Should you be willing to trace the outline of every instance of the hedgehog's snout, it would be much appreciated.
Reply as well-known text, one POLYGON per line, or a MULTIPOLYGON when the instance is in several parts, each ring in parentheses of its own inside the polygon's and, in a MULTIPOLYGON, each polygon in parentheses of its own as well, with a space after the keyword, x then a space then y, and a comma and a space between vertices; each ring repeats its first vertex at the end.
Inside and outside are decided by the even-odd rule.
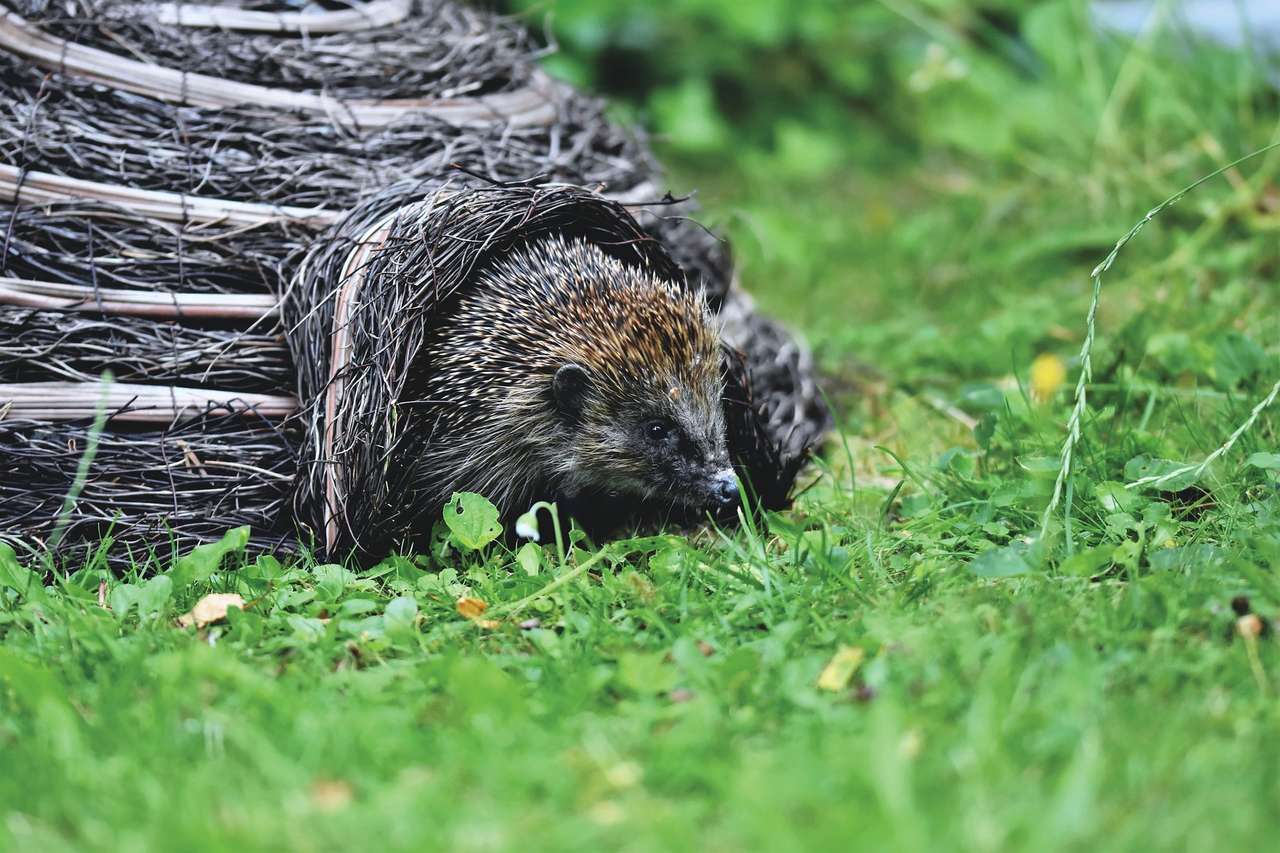
POLYGON ((736 507, 740 502, 740 492, 736 476, 732 468, 728 468, 715 475, 710 492, 712 499, 719 509, 725 509, 736 507))

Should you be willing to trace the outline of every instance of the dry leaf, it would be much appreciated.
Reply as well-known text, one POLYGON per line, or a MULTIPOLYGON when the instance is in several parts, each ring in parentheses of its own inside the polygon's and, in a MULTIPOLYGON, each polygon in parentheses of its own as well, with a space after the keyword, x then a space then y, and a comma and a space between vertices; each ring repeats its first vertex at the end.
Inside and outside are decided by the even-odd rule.
POLYGON ((1263 633, 1264 625, 1262 621, 1256 614, 1248 613, 1238 619, 1236 623, 1237 631, 1244 637, 1248 639, 1255 639, 1263 633))
POLYGON ((110 609, 107 603, 107 584, 105 580, 99 582, 97 593, 97 602, 99 607, 108 610, 110 609))
POLYGON ((466 618, 474 620, 480 617, 488 608, 488 603, 481 599, 472 597, 465 597, 458 599, 456 604, 457 612, 466 618))
POLYGON ((817 688, 829 691, 840 691, 845 688, 861 664, 865 656, 864 650, 858 647, 842 646, 824 668, 817 681, 817 688))
POLYGON ((208 625, 225 619, 229 608, 234 607, 244 609, 245 603, 241 596, 233 593, 225 594, 214 593, 204 596, 196 604, 189 613, 183 615, 178 618, 178 624, 182 627, 191 627, 202 628, 208 625))
POLYGON ((319 811, 332 812, 346 807, 352 801, 353 791, 351 785, 345 781, 332 779, 319 779, 314 782, 310 789, 310 796, 312 803, 319 811))
POLYGON ((474 620, 477 627, 487 630, 493 630, 498 628, 501 624, 498 620, 486 619, 474 620))

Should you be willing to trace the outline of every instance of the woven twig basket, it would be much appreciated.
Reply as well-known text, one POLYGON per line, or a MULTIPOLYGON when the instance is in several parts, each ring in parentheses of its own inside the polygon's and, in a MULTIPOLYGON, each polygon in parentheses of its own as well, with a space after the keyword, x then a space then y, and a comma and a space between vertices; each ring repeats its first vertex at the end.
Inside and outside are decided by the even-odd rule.
POLYGON ((108 540, 131 559, 213 537, 232 526, 251 524, 257 545, 372 554, 413 541, 387 457, 413 440, 411 420, 395 417, 424 336, 456 294, 497 254, 549 232, 579 235, 706 293, 740 355, 728 364, 735 461, 771 507, 784 505, 800 464, 828 423, 806 352, 732 286, 726 246, 689 219, 691 205, 660 198, 662 181, 642 141, 605 120, 600 104, 548 79, 537 67, 538 51, 514 23, 436 0, 372 0, 298 12, 290 4, 213 5, 5 0, 0 17, 0 201, 5 227, 0 284, 0 537, 24 549, 40 549, 61 523, 63 549, 108 540), (90 446, 96 451, 68 514, 63 505, 90 446), (109 368, 115 383, 104 390, 98 377, 109 368))

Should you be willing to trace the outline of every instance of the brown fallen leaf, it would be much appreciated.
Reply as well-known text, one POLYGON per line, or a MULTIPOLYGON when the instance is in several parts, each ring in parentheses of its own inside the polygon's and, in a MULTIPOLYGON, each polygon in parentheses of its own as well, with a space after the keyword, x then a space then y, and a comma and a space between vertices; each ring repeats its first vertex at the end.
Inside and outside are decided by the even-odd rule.
POLYGON ((456 603, 456 608, 459 614, 468 619, 474 620, 482 616, 488 608, 488 603, 481 599, 472 597, 462 597, 456 603))
POLYGON ((178 624, 182 627, 191 627, 202 628, 208 625, 225 619, 228 611, 231 607, 245 609, 245 602, 240 595, 232 593, 217 593, 203 596, 190 611, 178 618, 178 624))
POLYGON ((105 580, 99 582, 97 593, 97 602, 99 607, 105 609, 110 609, 107 603, 107 584, 105 580))
POLYGON ((351 785, 343 780, 333 779, 317 779, 310 787, 310 797, 313 805, 319 810, 325 812, 333 812, 346 807, 352 801, 353 793, 351 785))

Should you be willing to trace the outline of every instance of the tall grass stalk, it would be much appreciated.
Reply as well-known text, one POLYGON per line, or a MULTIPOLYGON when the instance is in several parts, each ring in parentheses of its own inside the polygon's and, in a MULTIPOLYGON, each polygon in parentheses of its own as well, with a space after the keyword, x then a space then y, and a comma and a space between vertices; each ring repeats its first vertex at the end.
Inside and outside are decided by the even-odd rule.
POLYGON ((1254 406, 1246 420, 1232 433, 1225 443, 1199 463, 1185 465, 1158 475, 1147 476, 1125 485, 1128 490, 1148 486, 1159 486, 1169 481, 1189 474, 1191 480, 1196 480, 1218 459, 1230 451, 1239 439, 1252 428, 1263 411, 1273 404, 1280 392, 1280 381, 1277 381, 1268 394, 1254 406))
POLYGON ((46 553, 46 560, 52 567, 53 557, 66 531, 77 500, 87 481, 88 475, 97 452, 99 441, 107 419, 107 404, 114 379, 111 371, 107 370, 100 375, 101 393, 95 411, 94 419, 87 436, 85 448, 78 465, 75 477, 65 497, 54 529, 49 538, 46 553))
MULTIPOLYGON (((1273 143, 1248 154, 1196 180, 1153 208, 1118 241, 1106 257, 1091 273, 1093 289, 1086 320, 1086 332, 1079 356, 1081 370, 1076 386, 1073 406, 1067 422, 1067 434, 1060 453, 1060 464, 1051 497, 1042 517, 1040 539, 1046 538, 1051 519, 1062 500, 1065 485, 1072 470, 1075 449, 1079 441, 1087 402, 1087 390, 1092 378, 1092 351, 1096 335, 1096 322, 1102 286, 1102 276, 1110 270, 1121 250, 1155 217, 1201 185, 1254 158, 1280 147, 1280 143, 1273 143)), ((1210 455, 1201 465, 1206 466, 1231 448, 1237 439, 1253 425, 1261 411, 1273 402, 1280 387, 1279 383, 1221 449, 1210 455)), ((1070 528, 1070 512, 1068 508, 1064 521, 1064 528, 1070 528)))

